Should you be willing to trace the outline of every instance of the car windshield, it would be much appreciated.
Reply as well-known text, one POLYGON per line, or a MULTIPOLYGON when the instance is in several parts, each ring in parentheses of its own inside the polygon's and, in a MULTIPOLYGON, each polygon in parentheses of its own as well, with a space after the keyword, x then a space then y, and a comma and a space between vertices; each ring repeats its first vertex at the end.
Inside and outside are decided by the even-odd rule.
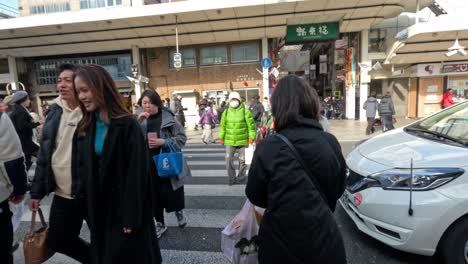
POLYGON ((409 127, 408 127, 407 131, 416 130, 425 131, 429 133, 450 139, 455 140, 466 145, 468 144, 468 102, 464 102, 446 110, 440 112, 428 118, 409 127))

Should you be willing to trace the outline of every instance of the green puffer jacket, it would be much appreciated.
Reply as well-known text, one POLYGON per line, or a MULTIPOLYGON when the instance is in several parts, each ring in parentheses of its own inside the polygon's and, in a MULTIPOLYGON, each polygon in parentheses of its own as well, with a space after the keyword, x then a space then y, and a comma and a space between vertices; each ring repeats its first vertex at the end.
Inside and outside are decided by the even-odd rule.
POLYGON ((254 140, 256 135, 256 126, 251 112, 246 108, 244 104, 242 104, 237 108, 228 107, 224 112, 221 119, 221 125, 219 135, 219 139, 224 141, 227 146, 248 146, 248 139, 254 140))

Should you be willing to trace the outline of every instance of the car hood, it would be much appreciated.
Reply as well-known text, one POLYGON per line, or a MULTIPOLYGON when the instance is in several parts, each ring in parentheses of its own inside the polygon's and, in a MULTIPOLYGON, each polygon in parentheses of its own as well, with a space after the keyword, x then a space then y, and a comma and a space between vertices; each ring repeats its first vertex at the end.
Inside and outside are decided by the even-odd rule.
POLYGON ((401 128, 386 133, 370 139, 358 146, 356 150, 363 156, 369 159, 386 166, 402 168, 409 168, 412 158, 414 168, 437 167, 457 167, 468 166, 468 148, 454 146, 416 136, 406 132, 401 128))

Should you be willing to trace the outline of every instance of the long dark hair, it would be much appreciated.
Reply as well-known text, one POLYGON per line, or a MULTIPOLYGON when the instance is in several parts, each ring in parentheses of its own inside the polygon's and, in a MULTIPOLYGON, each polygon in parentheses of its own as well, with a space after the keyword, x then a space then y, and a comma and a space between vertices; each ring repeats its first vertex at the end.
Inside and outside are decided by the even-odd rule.
POLYGON ((271 98, 272 113, 275 121, 275 130, 278 132, 286 128, 300 123, 303 118, 313 119, 318 121, 319 115, 319 105, 320 107, 319 99, 316 92, 302 79, 295 75, 288 75, 279 81, 271 98))
MULTIPOLYGON (((82 65, 76 66, 74 74, 74 82, 77 77, 79 77, 84 81, 91 91, 98 108, 103 119, 103 121, 108 122, 112 119, 132 115, 126 107, 122 96, 119 92, 110 74, 101 66, 93 64, 88 64, 86 65, 82 65)), ((85 132, 91 126, 94 119, 93 114, 95 113, 86 111, 84 106, 80 101, 80 107, 83 113, 83 117, 78 126, 78 131, 82 136, 85 132)), ((75 93, 77 93, 75 86, 75 93)))

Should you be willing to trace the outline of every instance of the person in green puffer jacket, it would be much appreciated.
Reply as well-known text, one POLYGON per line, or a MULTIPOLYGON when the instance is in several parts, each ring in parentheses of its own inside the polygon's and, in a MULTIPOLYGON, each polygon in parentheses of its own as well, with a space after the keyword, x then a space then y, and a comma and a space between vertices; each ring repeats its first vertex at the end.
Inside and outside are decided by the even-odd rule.
POLYGON ((229 106, 224 112, 221 119, 221 125, 219 135, 220 143, 226 146, 226 160, 229 179, 229 186, 238 183, 242 183, 246 178, 245 150, 248 145, 253 143, 256 135, 256 126, 252 114, 241 101, 240 93, 232 92, 229 96, 229 106), (239 155, 239 173, 236 177, 236 170, 234 166, 234 158, 236 151, 239 155))

